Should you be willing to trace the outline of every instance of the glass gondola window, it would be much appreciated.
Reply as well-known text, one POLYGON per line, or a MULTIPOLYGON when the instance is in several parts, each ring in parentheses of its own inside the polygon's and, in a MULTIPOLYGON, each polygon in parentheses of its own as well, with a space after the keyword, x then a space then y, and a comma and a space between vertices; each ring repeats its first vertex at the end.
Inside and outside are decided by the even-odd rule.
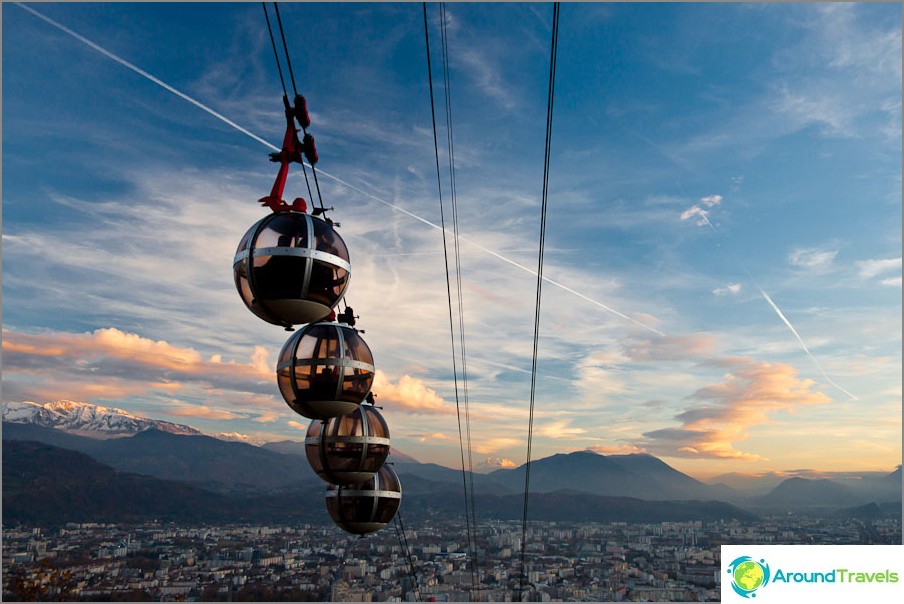
POLYGON ((276 212, 260 220, 248 230, 238 246, 233 265, 236 286, 246 306, 255 314, 267 322, 287 327, 317 321, 327 316, 343 296, 349 283, 350 269, 349 254, 346 245, 330 223, 302 212, 289 210, 276 212))
POLYGON ((334 522, 349 533, 361 535, 377 531, 385 527, 394 517, 398 511, 401 500, 401 485, 397 475, 389 465, 384 465, 373 478, 361 483, 352 485, 331 485, 326 492, 327 509, 334 522))
POLYGON ((354 411, 370 391, 375 371, 372 354, 366 343, 354 329, 342 323, 320 322, 308 325, 291 336, 282 349, 277 367, 277 379, 280 390, 288 405, 297 413, 310 419, 326 419, 343 415, 354 411))
POLYGON ((317 474, 326 481, 333 484, 350 484, 359 483, 371 478, 382 467, 390 452, 390 442, 388 426, 379 411, 372 405, 364 403, 351 413, 324 421, 315 420, 309 426, 305 443, 306 454, 309 462, 317 474))

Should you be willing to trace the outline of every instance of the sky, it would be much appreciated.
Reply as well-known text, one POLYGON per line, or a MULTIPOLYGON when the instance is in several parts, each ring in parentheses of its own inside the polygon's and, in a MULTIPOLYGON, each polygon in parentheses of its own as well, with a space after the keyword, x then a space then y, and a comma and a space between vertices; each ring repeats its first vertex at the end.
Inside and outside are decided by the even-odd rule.
MULTIPOLYGON (((539 337, 532 458, 590 449, 604 454, 649 453, 700 479, 729 472, 893 470, 901 462, 902 130, 901 5, 897 3, 565 4, 560 15, 539 337)), ((275 360, 289 333, 250 314, 235 291, 230 267, 244 231, 269 212, 255 202, 271 188, 277 167, 267 157, 283 136, 282 91, 260 3, 38 3, 2 3, 2 242, 3 402, 75 400, 261 441, 302 440, 308 421, 287 408, 275 384, 275 360)), ((352 274, 346 297, 375 356, 375 390, 396 449, 423 461, 461 467, 457 406, 465 411, 463 376, 456 391, 421 3, 280 4, 298 90, 306 96, 319 152, 318 184, 351 254, 352 274)), ((479 471, 522 464, 526 455, 552 15, 552 4, 449 4, 446 19, 464 331, 468 420, 472 465, 479 471)), ((452 224, 438 4, 428 6, 445 222, 452 224)), ((299 166, 293 163, 285 197, 308 196, 299 166)))

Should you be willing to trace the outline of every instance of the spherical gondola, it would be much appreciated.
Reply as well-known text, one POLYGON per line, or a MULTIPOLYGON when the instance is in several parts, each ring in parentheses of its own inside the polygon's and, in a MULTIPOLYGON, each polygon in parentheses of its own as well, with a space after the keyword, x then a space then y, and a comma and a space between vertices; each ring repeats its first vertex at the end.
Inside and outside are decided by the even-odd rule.
POLYGON ((324 480, 333 484, 354 484, 363 482, 371 478, 383 465, 389 454, 390 442, 388 426, 379 411, 372 405, 364 403, 349 414, 323 421, 314 420, 308 428, 305 444, 305 449, 308 460, 315 472, 324 480))
POLYGON ((346 245, 330 223, 319 218, 299 211, 288 210, 273 213, 254 224, 243 237, 237 249, 233 262, 235 284, 245 305, 256 315, 267 322, 286 327, 317 321, 327 316, 346 292, 350 275, 350 261, 346 245))
POLYGON ((353 534, 362 535, 380 530, 392 521, 399 508, 402 494, 399 479, 390 465, 384 465, 374 477, 365 482, 353 485, 331 485, 326 492, 326 504, 329 513, 334 522, 344 530, 353 534))
POLYGON ((282 348, 277 367, 277 379, 280 390, 287 404, 297 413, 310 419, 327 419, 347 414, 355 410, 368 394, 372 385, 375 370, 371 351, 357 331, 345 324, 333 322, 319 322, 310 324, 293 334, 282 348))

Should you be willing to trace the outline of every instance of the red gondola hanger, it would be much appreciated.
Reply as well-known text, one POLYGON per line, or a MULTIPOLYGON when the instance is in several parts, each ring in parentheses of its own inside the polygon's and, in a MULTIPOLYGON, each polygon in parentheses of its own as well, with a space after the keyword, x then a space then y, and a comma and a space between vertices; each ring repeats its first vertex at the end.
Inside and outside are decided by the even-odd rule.
POLYGON ((291 106, 287 98, 284 94, 283 99, 287 124, 281 151, 277 153, 270 153, 270 160, 281 164, 269 195, 260 199, 260 203, 267 206, 274 212, 293 210, 305 212, 307 208, 305 198, 297 197, 290 206, 282 198, 291 162, 302 163, 304 156, 312 166, 318 161, 317 152, 314 137, 305 132, 303 142, 299 140, 295 120, 301 124, 303 129, 310 125, 310 118, 308 114, 304 97, 297 94, 295 107, 291 106))

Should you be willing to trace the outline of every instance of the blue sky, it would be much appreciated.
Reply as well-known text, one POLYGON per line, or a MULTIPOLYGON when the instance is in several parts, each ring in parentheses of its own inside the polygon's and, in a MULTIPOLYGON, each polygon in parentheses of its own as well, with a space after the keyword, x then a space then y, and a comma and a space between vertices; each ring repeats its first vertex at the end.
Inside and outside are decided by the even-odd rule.
MULTIPOLYGON (((694 475, 795 470, 890 470, 901 461, 901 6, 897 4, 580 4, 561 6, 545 269, 533 457, 590 448, 605 453, 649 452, 694 475)), ((267 146, 15 4, 3 3, 3 400, 43 402, 63 398, 114 406, 138 414, 266 440, 301 439, 306 422, 281 401, 272 371, 287 334, 248 313, 234 290, 230 268, 236 244, 250 225, 266 214, 254 201, 269 192, 276 171, 267 146)), ((397 447, 419 459, 455 466, 459 457, 449 330, 421 4, 281 4, 298 85, 307 98, 320 153, 321 189, 353 257, 347 301, 357 312, 380 371, 375 388, 397 447)), ((526 445, 536 265, 552 10, 549 4, 452 4, 446 5, 460 233, 472 446, 477 467, 523 463, 526 445)), ((32 8, 275 146, 284 128, 280 86, 260 4, 64 4, 40 3, 32 8)), ((428 6, 438 116, 443 117, 438 5, 428 6)), ((295 165, 285 196, 308 195, 295 165)))

